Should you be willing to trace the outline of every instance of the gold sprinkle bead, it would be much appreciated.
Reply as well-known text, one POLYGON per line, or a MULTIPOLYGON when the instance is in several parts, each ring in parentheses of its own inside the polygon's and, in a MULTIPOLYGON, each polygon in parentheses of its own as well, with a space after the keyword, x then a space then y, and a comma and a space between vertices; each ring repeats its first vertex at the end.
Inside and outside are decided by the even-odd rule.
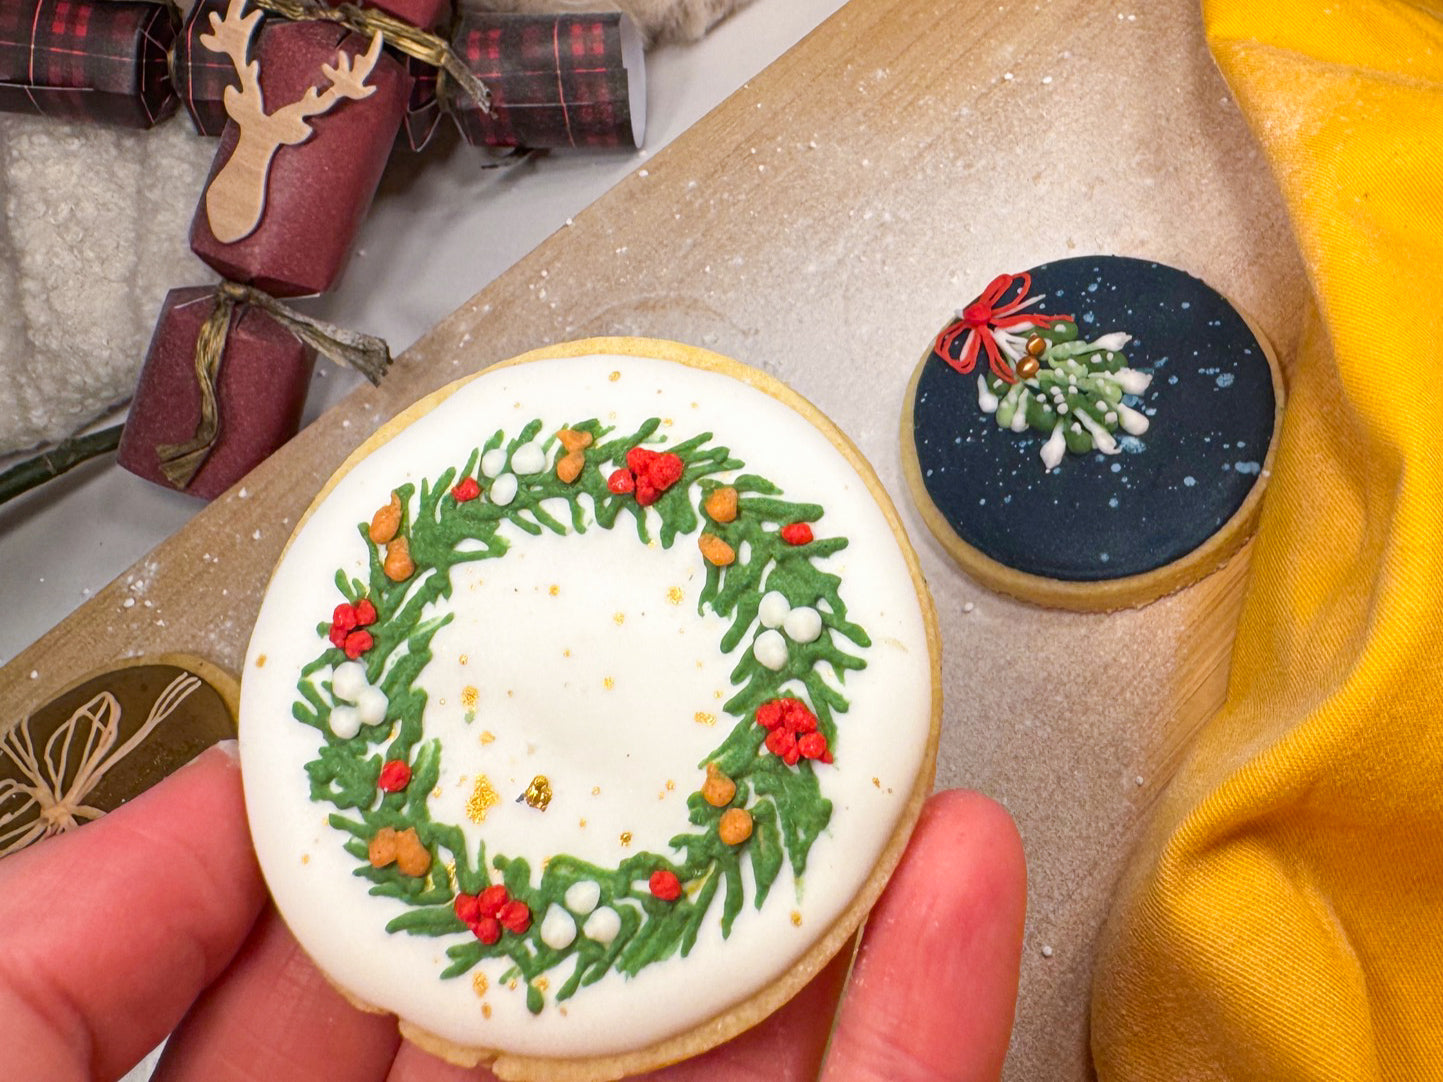
POLYGON ((684 599, 684 592, 680 586, 673 586, 667 592, 667 597, 670 602, 675 605, 679 605, 684 599))
POLYGON ((469 660, 469 655, 463 654, 459 656, 459 664, 464 665, 468 664, 469 660))
POLYGON ((621 377, 621 371, 612 371, 608 377, 609 381, 614 382, 618 381, 621 377))
POLYGON ((489 982, 485 973, 478 970, 475 974, 472 982, 474 991, 478 997, 484 997, 489 987, 489 982))
POLYGON ((791 921, 794 926, 800 927, 802 923, 802 914, 797 910, 793 910, 791 913, 791 921))
POLYGON ((622 612, 616 612, 613 616, 613 622, 619 626, 625 623, 625 614, 622 612))
POLYGON ((488 1002, 482 1004, 482 1013, 484 1018, 489 1019, 492 1017, 492 1005, 488 1002))
POLYGON ((1016 370, 1018 375, 1023 379, 1030 379, 1036 375, 1041 368, 1035 357, 1027 356, 1019 360, 1016 370))
POLYGON ((591 791, 591 795, 596 796, 600 795, 601 791, 601 786, 594 786, 591 791))
POLYGON ((629 847, 632 841, 632 833, 629 831, 625 831, 620 834, 619 838, 620 844, 624 847, 629 847))
POLYGON ((552 584, 549 588, 548 592, 550 596, 555 597, 559 595, 560 590, 558 584, 552 584))
POLYGON ((301 863, 305 865, 309 864, 310 860, 310 854, 302 854, 301 859, 301 863))
POLYGON ((471 711, 477 706, 479 695, 478 689, 474 686, 468 685, 463 688, 461 695, 461 703, 463 707, 471 711))
POLYGON ((485 746, 494 742, 496 738, 494 734, 488 730, 481 733, 480 738, 481 745, 485 746))
POLYGON ((262 668, 265 666, 267 659, 267 655, 261 654, 257 656, 256 665, 257 668, 262 668))
POLYGON ((548 778, 543 775, 537 775, 532 780, 522 795, 525 803, 531 807, 544 812, 549 805, 553 795, 552 788, 548 778))
POLYGON ((539 991, 546 992, 549 988, 549 980, 544 976, 540 976, 533 980, 532 985, 539 991))
POLYGON ((499 803, 499 796, 486 775, 478 774, 471 795, 466 806, 467 816, 475 823, 479 824, 485 821, 488 810, 499 803))
POLYGON ((694 721, 701 724, 710 726, 716 723, 716 715, 703 711, 699 711, 694 714, 694 721))
POLYGON ((1047 348, 1047 342, 1041 337, 1034 334, 1027 339, 1025 348, 1028 355, 1034 358, 1040 358, 1047 348))
POLYGON ((608 690, 613 688, 615 683, 614 678, 610 676, 608 676, 603 679, 603 686, 608 690))

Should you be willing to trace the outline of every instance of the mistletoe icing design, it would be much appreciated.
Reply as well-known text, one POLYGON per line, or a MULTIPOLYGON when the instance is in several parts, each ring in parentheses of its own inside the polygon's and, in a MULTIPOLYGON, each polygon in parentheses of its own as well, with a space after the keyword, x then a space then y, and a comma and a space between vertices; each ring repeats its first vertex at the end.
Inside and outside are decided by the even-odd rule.
POLYGON ((1028 310, 1045 299, 1045 295, 1030 295, 1031 275, 1025 273, 997 276, 978 299, 959 311, 955 320, 937 336, 932 353, 962 375, 971 374, 981 353, 987 355, 989 372, 977 374, 978 405, 983 411, 994 415, 999 426, 1021 433, 1030 428, 1047 436, 1039 452, 1047 472, 1057 467, 1066 453, 1083 454, 1094 450, 1110 455, 1121 451, 1117 433, 1138 437, 1149 429, 1148 417, 1124 398, 1139 395, 1151 384, 1151 374, 1128 367, 1122 350, 1132 338, 1127 332, 1110 332, 1091 342, 1082 341, 1071 315, 1050 315, 1028 310))
POLYGON ((785 862, 800 885, 812 845, 830 822, 832 807, 819 788, 818 771, 831 769, 846 701, 837 686, 847 671, 865 668, 864 659, 843 646, 869 648, 867 632, 848 620, 838 577, 819 569, 817 561, 846 547, 847 539, 814 535, 822 507, 784 500, 775 484, 750 473, 707 433, 660 450, 640 445, 654 440, 661 421, 652 418, 626 436, 589 419, 539 441, 542 421, 533 421, 511 440, 498 431, 464 463, 419 486, 401 485, 360 533, 371 560, 367 582, 336 574, 342 600, 316 633, 328 644, 303 670, 293 715, 324 738, 308 767, 311 800, 335 807, 328 821, 340 831, 372 893, 405 904, 387 931, 441 938, 450 963, 439 976, 454 979, 488 959, 509 961, 500 981, 523 989, 532 1013, 569 998, 613 971, 627 976, 692 948, 705 922, 718 921, 725 937, 745 903, 761 909, 785 862), (736 691, 723 707, 735 726, 697 766, 685 828, 669 840, 669 853, 638 852, 610 868, 554 853, 537 875, 524 858, 469 848, 460 826, 433 820, 427 802, 440 777, 443 748, 425 733, 426 694, 417 681, 431 659, 431 639, 452 617, 436 608, 452 595, 452 570, 464 563, 503 557, 516 535, 583 534, 590 528, 612 529, 628 515, 642 544, 694 535, 707 577, 697 605, 728 621, 718 649, 737 658, 730 677, 736 691))

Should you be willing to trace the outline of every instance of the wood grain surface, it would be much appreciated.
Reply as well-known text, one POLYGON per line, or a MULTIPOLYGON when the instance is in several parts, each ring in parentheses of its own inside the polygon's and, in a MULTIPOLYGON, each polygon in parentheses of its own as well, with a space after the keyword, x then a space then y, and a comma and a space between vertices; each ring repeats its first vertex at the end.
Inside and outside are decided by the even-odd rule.
POLYGON ((952 565, 909 506, 901 479, 897 427, 904 385, 925 342, 995 274, 1067 255, 1106 252, 1154 258, 1191 270, 1240 302, 1268 333, 1287 365, 1307 291, 1273 182, 1207 53, 1194 2, 1163 0, 1136 9, 1065 0, 1034 4, 857 0, 414 345, 381 388, 359 390, 0 672, 0 699, 13 719, 81 674, 132 653, 191 652, 236 670, 271 568, 295 522, 333 468, 384 420, 424 393, 487 364, 550 342, 592 335, 642 335, 694 342, 775 373, 816 404, 856 441, 897 497, 938 605, 943 635, 946 706, 938 782, 978 788, 1004 802, 1018 820, 1029 855, 1030 901, 1017 1020, 1008 1079, 1088 1079, 1087 1014, 1091 961, 1116 878, 1157 794, 1224 693, 1233 626, 1245 586, 1247 551, 1197 586, 1139 610, 1103 616, 1049 612, 985 593, 952 565))

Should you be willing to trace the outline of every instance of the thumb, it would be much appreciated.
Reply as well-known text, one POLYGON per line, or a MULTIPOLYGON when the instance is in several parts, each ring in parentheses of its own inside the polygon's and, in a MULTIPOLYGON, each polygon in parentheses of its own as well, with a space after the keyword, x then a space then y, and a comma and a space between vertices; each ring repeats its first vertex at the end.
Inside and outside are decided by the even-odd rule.
POLYGON ((85 1080, 119 1077, 165 1036, 197 995, 230 961, 260 909, 263 893, 244 818, 234 741, 214 747, 150 790, 85 829, 51 839, 0 862, 0 1041, 11 1077, 85 1080))
POLYGON ((1002 807, 977 793, 947 790, 927 801, 902 861, 868 921, 822 1077, 823 1082, 980 1082, 999 1078, 1008 1045, 1017 989, 1026 894, 1025 862, 1015 825, 1002 807))

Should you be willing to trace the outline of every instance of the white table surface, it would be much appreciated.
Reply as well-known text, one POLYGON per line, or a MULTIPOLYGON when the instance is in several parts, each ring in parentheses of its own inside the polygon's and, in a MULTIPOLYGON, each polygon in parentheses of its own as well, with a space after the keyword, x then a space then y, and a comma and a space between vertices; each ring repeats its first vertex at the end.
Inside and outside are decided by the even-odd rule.
MULTIPOLYGON (((553 152, 508 169, 482 169, 482 154, 455 139, 440 140, 420 156, 399 151, 393 158, 339 289, 326 297, 297 305, 322 318, 385 337, 397 354, 632 171, 646 168, 647 158, 675 138, 841 6, 844 0, 756 0, 692 46, 662 46, 647 56, 648 114, 644 149, 624 152, 553 152)), ((107 456, 0 507, 0 593, 6 616, 0 623, 0 665, 8 661, 189 520, 202 505, 190 497, 160 489, 116 467, 107 456)), ((348 394, 360 377, 320 362, 304 415, 307 422, 348 394)))

